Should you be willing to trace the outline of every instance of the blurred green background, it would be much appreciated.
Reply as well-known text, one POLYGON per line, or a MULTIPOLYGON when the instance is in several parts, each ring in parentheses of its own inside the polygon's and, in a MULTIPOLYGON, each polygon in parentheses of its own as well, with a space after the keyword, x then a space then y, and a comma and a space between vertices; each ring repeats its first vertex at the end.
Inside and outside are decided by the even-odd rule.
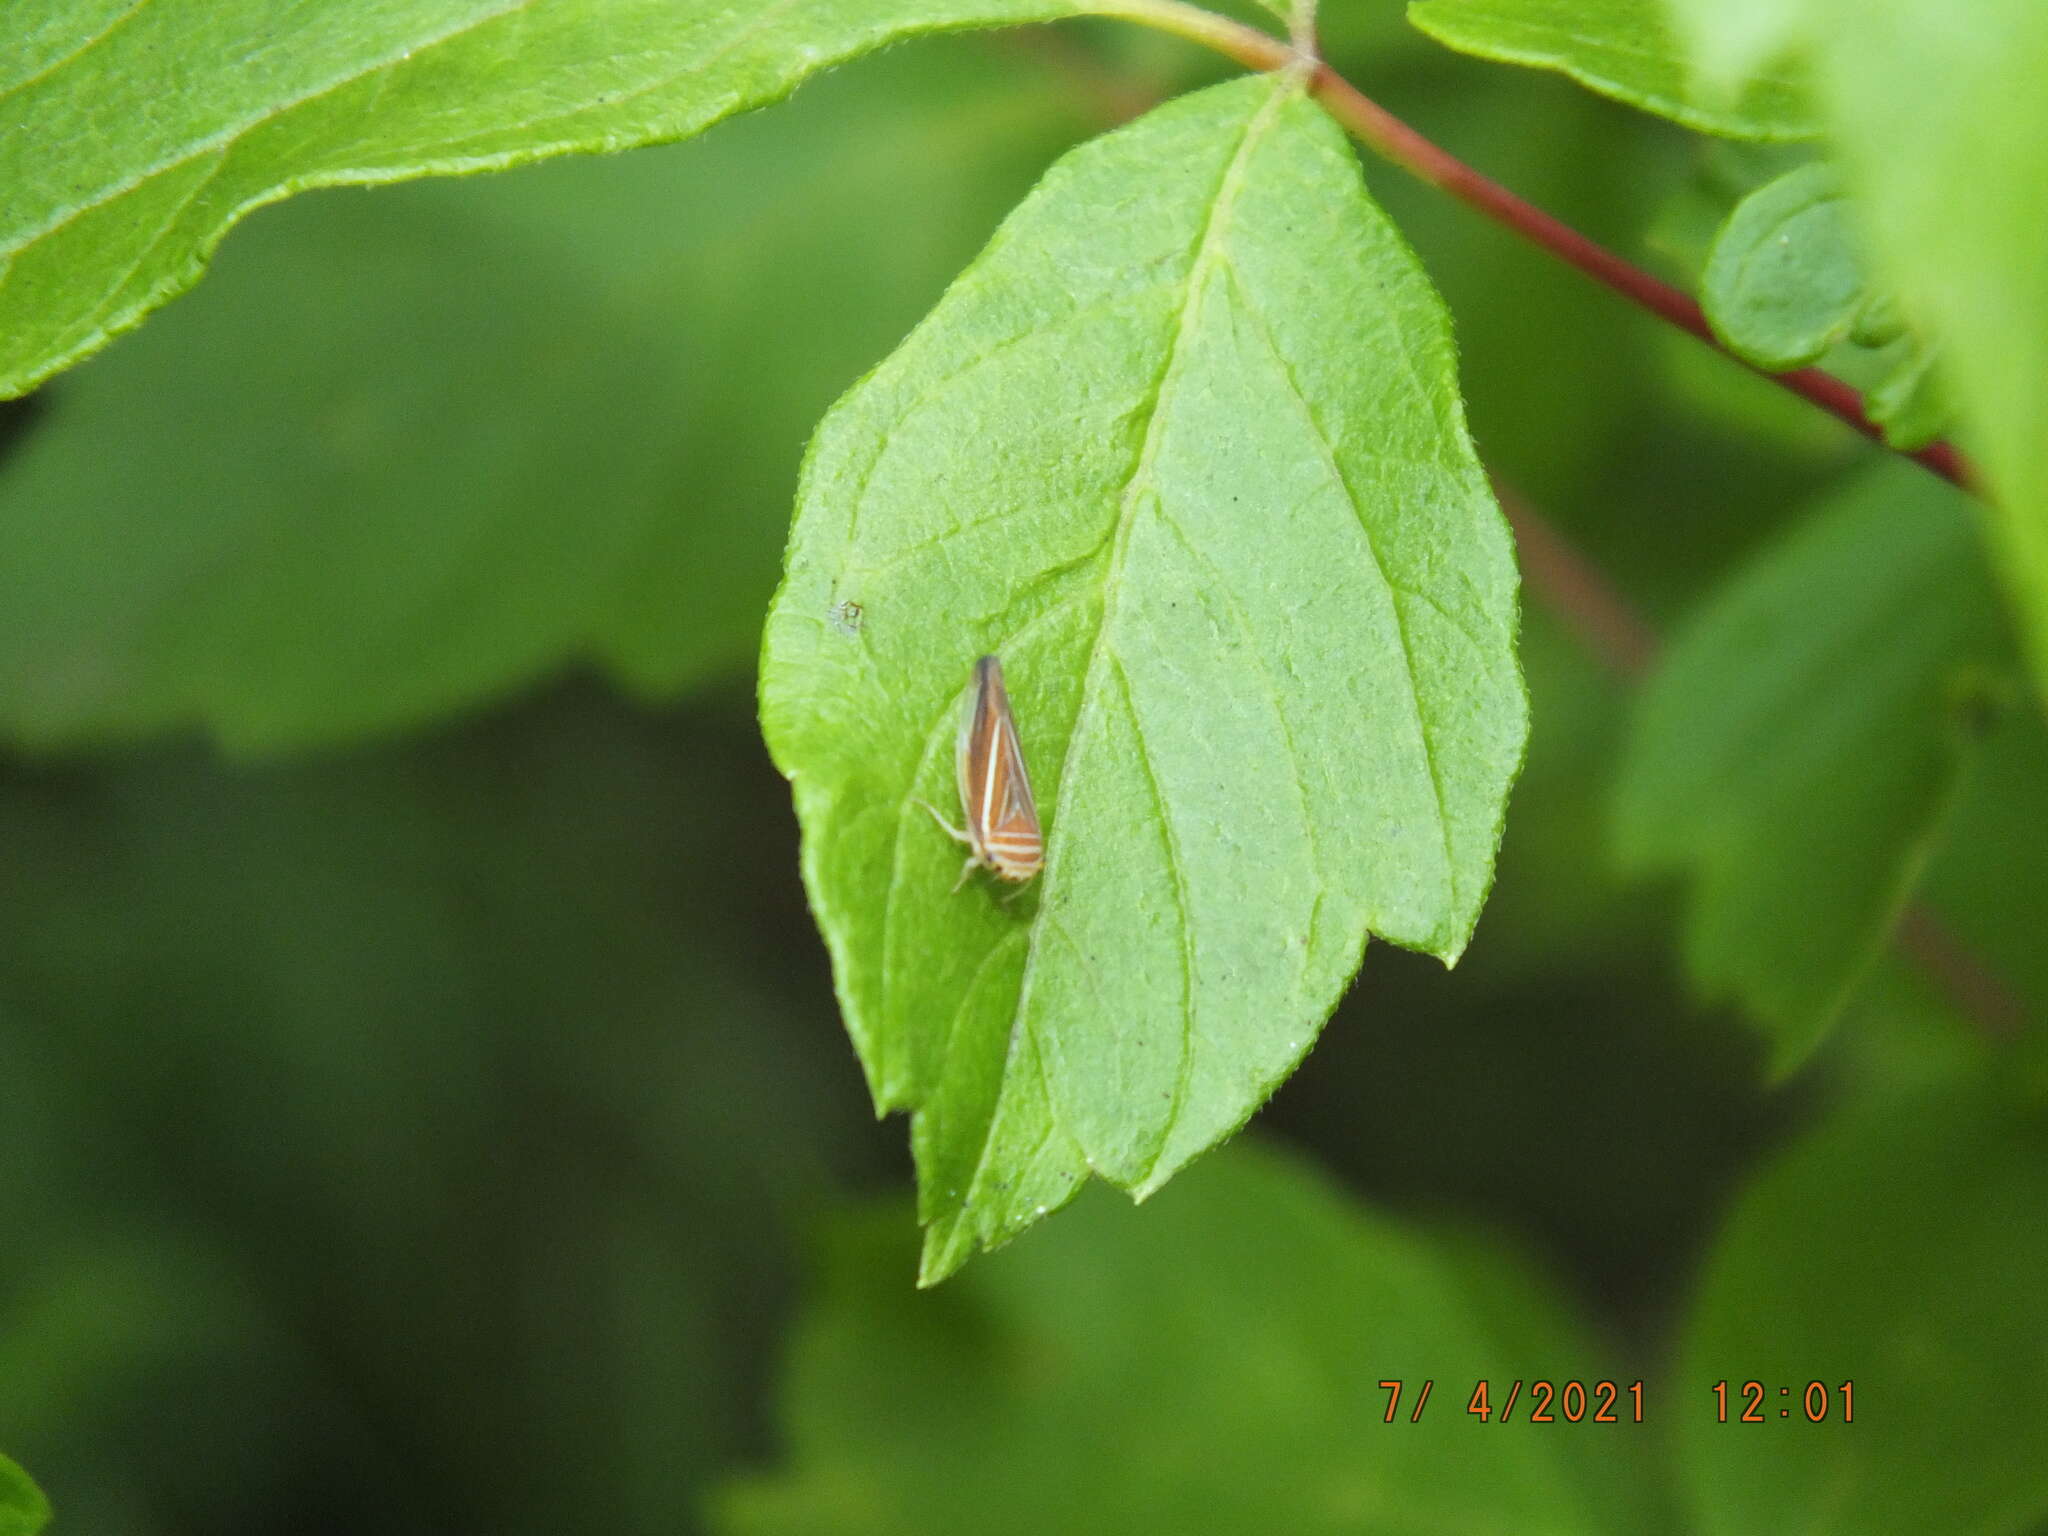
MULTIPOLYGON (((873 1123, 797 879, 794 819, 752 724, 751 665, 809 426, 913 324, 1052 157, 1213 70, 1179 44, 1108 27, 897 48, 691 144, 483 179, 297 198, 238 229, 197 292, 5 417, 0 511, 0 1446, 37 1474, 70 1533, 591 1531, 1313 1528, 1312 1519, 1204 1504, 1113 1515, 1119 1495, 1203 1477, 1115 1436, 1117 1377, 1070 1420, 1037 1398, 1014 1318, 1047 1265, 1064 1349, 1155 1362, 1155 1390, 1178 1403, 1217 1338, 1266 1317, 1273 1344, 1215 1364, 1330 1436, 1318 1463, 1372 1465, 1382 1396, 1361 1378, 1326 1400, 1309 1361, 1280 1368, 1288 1318, 1342 1315, 1353 1293, 1265 1298, 1269 1276, 1210 1273, 1302 1189, 1301 1232, 1354 1219, 1509 1247, 1518 1281, 1474 1282, 1502 1340, 1567 1315, 1555 1375, 1671 1378, 1705 1258, 1733 1199, 1841 1103, 1985 1077, 1989 1054, 1914 975, 1887 961, 1817 1065, 1775 1088, 1742 1021, 1686 1000, 1670 892, 1617 881, 1603 832, 1628 695, 1532 600, 1524 629, 1536 725, 1491 905, 1457 972, 1382 948, 1255 1136, 1293 1155, 1232 1151, 1194 1167, 1154 1211, 1094 1198, 928 1298, 913 1296, 905 1126, 873 1123), (892 1466, 910 1483, 985 1489, 984 1518, 891 1526, 892 1466), (869 1472, 778 1500, 777 1468, 834 1446, 869 1472), (896 1439, 851 1458, 826 1404, 896 1439), (969 1390, 994 1371, 1019 1400, 969 1390)), ((1366 171, 1452 304, 1481 452, 1662 624, 1673 621, 1869 449, 1432 193, 1375 164, 1366 171)), ((1687 136, 1547 78, 1452 57, 1364 5, 1330 18, 1332 59, 1369 92, 1534 201, 1645 261, 1698 180, 1687 136)), ((2048 999, 2039 840, 2048 754, 2024 709, 1994 730, 1929 882, 1946 918, 2036 1010, 2048 999)), ((1583 1508, 1534 1480, 1501 1507, 1558 1509, 1556 1529, 1716 1525, 1678 1421, 1707 1413, 1701 1381, 1687 1410, 1612 1437, 1583 1508)), ((1393 1484, 1509 1479, 1456 1421, 1439 1442, 1393 1484)), ((1319 1506, 1333 1529, 1418 1529, 1364 1490, 1319 1506)))

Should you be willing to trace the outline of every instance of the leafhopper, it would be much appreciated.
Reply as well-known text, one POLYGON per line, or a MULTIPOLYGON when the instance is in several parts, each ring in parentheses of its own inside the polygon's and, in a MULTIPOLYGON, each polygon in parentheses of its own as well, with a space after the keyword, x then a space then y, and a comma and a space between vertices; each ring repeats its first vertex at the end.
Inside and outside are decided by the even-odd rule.
POLYGON ((956 745, 956 778, 966 828, 952 827, 934 806, 918 801, 950 836, 967 845, 971 852, 954 887, 956 891, 976 867, 985 867, 1004 880, 1021 884, 1033 878, 1043 866, 1043 836, 998 657, 986 654, 977 661, 969 706, 964 710, 956 745))

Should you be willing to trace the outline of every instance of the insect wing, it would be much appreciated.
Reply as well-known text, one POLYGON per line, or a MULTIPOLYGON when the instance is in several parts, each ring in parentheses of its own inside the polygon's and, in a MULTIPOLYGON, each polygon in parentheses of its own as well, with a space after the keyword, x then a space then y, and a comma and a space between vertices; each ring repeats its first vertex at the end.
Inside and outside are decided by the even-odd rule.
POLYGON ((975 702, 961 756, 962 798, 975 850, 989 867, 1010 880, 1026 880, 1040 870, 1043 852, 1041 830, 1015 724, 997 659, 990 655, 977 664, 975 702))
POLYGON ((974 691, 961 717, 956 746, 956 779, 967 839, 977 864, 990 865, 984 839, 986 824, 983 808, 993 742, 992 719, 989 694, 983 669, 978 664, 974 691))

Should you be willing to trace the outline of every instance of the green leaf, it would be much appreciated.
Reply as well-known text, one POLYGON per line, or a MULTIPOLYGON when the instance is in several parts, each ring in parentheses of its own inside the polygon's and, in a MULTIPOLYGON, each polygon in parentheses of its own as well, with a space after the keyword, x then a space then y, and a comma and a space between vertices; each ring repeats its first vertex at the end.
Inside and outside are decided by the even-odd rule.
POLYGON ((1896 339, 1886 350, 1894 359, 1889 371, 1866 390, 1864 404, 1869 417, 1880 426, 1887 444, 1903 452, 1914 452, 1942 438, 1953 423, 1949 394, 1937 365, 1937 352, 1908 336, 1896 339))
POLYGON ((1091 1170, 1143 1196, 1243 1121, 1299 1060, 1357 967, 1367 931, 1453 960, 1477 919, 1527 721, 1514 659, 1515 583, 1509 540, 1464 431, 1445 316, 1410 254, 1367 198, 1345 141, 1292 79, 1251 78, 1179 100, 1063 159, 903 348, 835 408, 814 439, 763 658, 762 722, 804 825, 804 878, 835 963, 838 991, 878 1107, 913 1109, 929 1282, 1063 1202, 1091 1170), (1047 828, 1046 871, 1028 895, 1004 903, 981 882, 954 892, 960 853, 916 801, 952 805, 954 727, 975 656, 1001 653, 1047 828))
POLYGON ((309 6, 278 0, 174 0, 118 5, 106 0, 17 0, 7 30, 29 42, 0 72, 0 368, 0 396, 18 394, 95 350, 193 283, 226 230, 251 209, 307 188, 501 168, 561 153, 607 151, 688 137, 733 114, 778 100, 816 72, 915 32, 1052 19, 1093 8, 1070 0, 802 0, 767 6, 712 0, 397 0, 375 6, 309 6))
POLYGON ((1865 390, 1865 407, 1892 447, 1911 452, 1940 438, 1951 424, 1946 395, 1934 367, 1935 351, 1909 332, 1896 298, 1874 284, 1838 173, 1830 163, 1815 162, 1794 169, 1748 194, 1731 212, 1710 246, 1701 282, 1701 304, 1718 337, 1730 350, 1761 369, 1780 371, 1818 363, 1865 390))
POLYGON ((1762 369, 1783 370, 1811 365, 1848 333, 1866 305, 1868 280, 1837 173, 1826 162, 1814 162, 1776 178, 1740 201, 1710 246, 1701 286, 1701 302, 1719 338, 1734 352, 1762 369))
POLYGON ((229 256, 222 282, 78 377, 0 477, 0 711, 7 733, 37 748, 86 745, 202 722, 242 752, 321 744, 431 718, 557 660, 584 635, 620 567, 662 514, 663 423, 617 404, 658 395, 674 376, 653 338, 634 336, 585 291, 507 253, 462 219, 407 199, 327 196, 261 222, 229 256))
POLYGON ((1941 854, 1927 872, 1926 896, 1962 944, 2011 992, 2023 1017, 2048 1018, 2048 946, 2040 943, 2041 910, 2032 893, 2048 892, 2048 840, 2038 834, 2048 823, 2048 718, 2032 708, 2011 708, 1992 721, 1941 854), (2014 899, 2022 891, 2031 899, 2014 899))
POLYGON ((1855 317, 1849 338, 1855 344, 1867 347, 1883 347, 1905 333, 1905 321, 1894 296, 1881 292, 1872 292, 1855 317))
MULTIPOLYGON (((1807 58, 1806 0, 1660 0, 1687 62, 1690 88, 1701 95, 1726 99, 1738 96, 1751 76, 1773 69, 1797 71, 1803 80, 1812 78, 1807 58)), ((1824 127, 1824 118, 1816 111, 1816 118, 1824 127)))
POLYGON ((1803 42, 1811 52, 1818 90, 1879 270, 1942 345, 1942 370, 1984 468, 1995 508, 1990 538, 2040 685, 2048 691, 2048 221, 2039 216, 2040 188, 2048 182, 2048 96, 2038 85, 2048 74, 2048 9, 2033 0, 1977 0, 1963 26, 1949 0, 1751 0, 1740 20, 1723 12, 1724 0, 1669 0, 1708 61, 1739 68, 1772 50, 1803 42))
POLYGON ((1559 71, 1597 92, 1703 132, 1739 138, 1775 140, 1810 138, 1818 132, 1802 77, 1794 70, 1760 68, 1729 93, 1698 89, 1667 17, 1664 0, 1410 0, 1408 14, 1415 25, 1447 46, 1483 58, 1559 71))
MULTIPOLYGON (((1499 1414, 1510 1381, 1608 1375, 1543 1278, 1518 1257, 1446 1244, 1350 1203, 1304 1167, 1246 1146, 1223 1153, 1137 1218, 1106 1197, 1083 1200, 1055 1231, 931 1296, 901 1285, 907 1255, 897 1212, 840 1221, 827 1233, 821 1287, 796 1335, 781 1397, 789 1470, 736 1481, 714 1508, 713 1527, 729 1536, 929 1531, 1118 1533, 1440 1531, 1567 1533, 1645 1528, 1629 1519, 1603 1520, 1601 1496, 1573 1462, 1591 1437, 1527 1422, 1527 1390, 1510 1421, 1499 1414), (1491 1381, 1493 1416, 1483 1424, 1465 1412, 1475 1382, 1491 1381), (1405 1383, 1392 1424, 1382 1379, 1405 1383), (1425 1379, 1435 1383, 1418 1421, 1412 1419, 1425 1379)), ((1626 1423, 1604 1427, 1606 1473, 1626 1475, 1626 1423)))
POLYGON ((204 290, 57 387, 0 473, 0 733, 40 747, 68 748, 196 724, 241 753, 301 749, 403 727, 484 699, 584 655, 607 662, 640 690, 667 694, 751 668, 786 538, 788 501, 805 438, 835 394, 910 326, 1052 155, 1081 131, 1054 82, 973 40, 901 48, 690 146, 538 167, 518 175, 313 196, 268 212, 237 237, 204 290))
POLYGON ((1824 52, 1844 154, 1857 177, 1877 249, 1915 316, 1924 314, 1944 345, 1940 364, 1993 491, 1992 545, 2020 616, 2038 681, 2048 691, 2048 222, 2040 217, 2040 189, 2048 183, 2048 97, 2038 87, 2048 72, 2048 9, 2027 0, 1994 0, 1972 7, 1968 26, 1958 26, 1952 6, 1922 0, 1890 0, 1873 7, 1834 7, 1824 52))
POLYGON ((1789 1071, 1816 1045, 1887 936, 1934 841, 1965 762, 1967 704, 2000 658, 1992 598, 1962 498, 1911 466, 1891 464, 1831 500, 1720 592, 1679 635, 1642 699, 1617 786, 1616 839, 1622 862, 1639 871, 1685 871, 1692 885, 1684 942, 1688 966, 1703 993, 1741 1002, 1771 1039, 1775 1069, 1789 1071))
POLYGON ((1817 1536, 1913 1536, 1926 1531, 2021 1536, 2048 1518, 2048 1462, 2040 1454, 2039 1418, 2014 1406, 2040 1401, 2048 1389, 2048 1353, 2041 1348, 2040 1277, 2048 1267, 2048 1115, 2006 1090, 1948 1085, 1925 1098, 1874 1100, 1838 1117, 1769 1172, 1737 1208, 1717 1246, 1682 1348, 1671 1408, 1698 1530, 1713 1536, 1791 1529, 1817 1536), (1764 1424, 1740 1424, 1743 1381, 1762 1382, 1764 1424), (1808 1423, 1804 1389, 1816 1380, 1827 1388, 1827 1421, 1808 1423), (1729 1423, 1716 1422, 1713 1383, 1729 1382, 1729 1423), (1843 1381, 1853 1381, 1854 1422, 1843 1422, 1843 1381))
POLYGON ((47 1499, 19 1465, 4 1455, 0 1455, 0 1536, 37 1536, 50 1519, 51 1510, 47 1499))

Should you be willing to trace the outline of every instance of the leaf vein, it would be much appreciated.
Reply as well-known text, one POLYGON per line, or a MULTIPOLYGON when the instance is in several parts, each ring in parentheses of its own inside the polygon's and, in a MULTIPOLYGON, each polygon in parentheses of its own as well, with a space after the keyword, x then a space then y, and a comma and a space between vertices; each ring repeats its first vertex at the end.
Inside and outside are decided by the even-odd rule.
POLYGON ((109 283, 102 298, 89 317, 77 328, 89 334, 103 324, 109 311, 116 305, 124 289, 160 247, 202 192, 215 181, 231 156, 224 150, 212 168, 179 197, 160 223, 158 228, 118 279, 109 283))
MULTIPOLYGON (((1092 318, 1096 314, 1129 302, 1130 294, 1126 290, 1099 301, 1075 307, 1053 324, 1034 324, 987 344, 940 378, 922 387, 916 394, 893 409, 886 423, 877 427, 873 450, 861 471, 853 494, 844 539, 848 548, 854 547, 869 485, 903 424, 962 380, 1021 345, 1042 342, 1048 331, 1092 318)), ((894 552, 881 569, 895 562, 902 552, 894 552)), ((975 266, 986 264, 992 253, 984 253, 975 266)))
POLYGON ((1175 1083, 1159 1145, 1145 1174, 1147 1181, 1153 1176, 1171 1133, 1182 1112, 1191 1075, 1194 1044, 1195 970, 1193 914, 1185 879, 1185 862, 1140 720, 1126 670, 1120 658, 1111 653, 1110 669, 1118 681, 1124 709, 1130 720, 1132 740, 1158 817, 1166 850, 1169 876, 1179 918, 1181 975, 1180 1054, 1175 1083))
POLYGON ((1448 808, 1422 686, 1399 597, 1401 590, 1392 579, 1380 551, 1362 501, 1336 457, 1335 450, 1259 305, 1241 283, 1234 283, 1239 301, 1270 355, 1321 456, 1324 469, 1350 505, 1372 567, 1387 592, 1408 686, 1405 691, 1436 808, 1436 826, 1452 908, 1458 907, 1458 873, 1451 846, 1448 808))
POLYGON ((23 91, 67 68, 125 26, 151 4, 154 0, 134 0, 128 9, 113 18, 98 32, 84 39, 69 52, 45 64, 42 68, 15 82, 0 94, 0 99, 23 91))
POLYGON ((1296 771, 1289 781, 1296 794, 1317 888, 1309 926, 1309 949, 1312 954, 1316 917, 1328 893, 1329 882, 1322 854, 1316 819, 1311 807, 1308 786, 1300 771, 1307 758, 1298 748, 1282 701, 1283 695, 1251 621, 1232 592, 1220 567, 1190 540, 1176 522, 1161 515, 1160 522, 1178 540, 1192 559, 1210 573, 1212 580, 1205 592, 1215 594, 1243 641, 1243 652, 1262 676, 1278 722, 1282 742, 1296 771))
MULTIPOLYGON (((981 1148, 968 1178, 961 1208, 962 1217, 972 1207, 982 1187, 994 1146, 994 1134, 1002 1109, 1019 1031, 1018 1021, 1012 1020, 1004 1067, 983 1135, 981 1148)), ((1027 1169, 1038 1157, 1059 1129, 1057 1115, 1049 1111, 1052 1102, 1049 1084, 1044 1080, 1042 1056, 1038 1061, 1041 1091, 1049 1107, 1044 1124, 1030 1150, 1014 1162, 1019 1170, 1027 1169)))

